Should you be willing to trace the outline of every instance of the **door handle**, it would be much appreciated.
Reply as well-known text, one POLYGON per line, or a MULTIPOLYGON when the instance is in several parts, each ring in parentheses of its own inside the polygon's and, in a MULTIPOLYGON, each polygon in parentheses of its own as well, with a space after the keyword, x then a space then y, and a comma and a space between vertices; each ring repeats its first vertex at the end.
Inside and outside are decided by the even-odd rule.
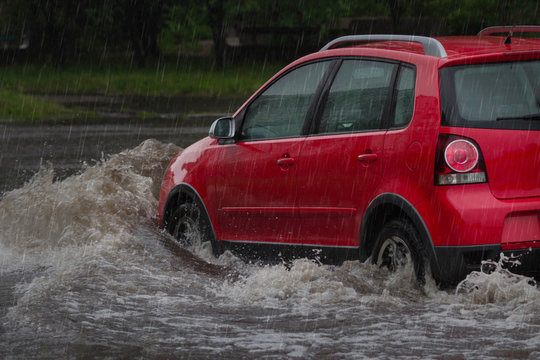
POLYGON ((294 163, 295 162, 294 158, 286 157, 284 158, 278 159, 276 162, 278 166, 283 167, 291 167, 294 163))
POLYGON ((364 153, 366 154, 359 155, 358 158, 359 161, 365 163, 369 162, 373 162, 377 160, 378 156, 377 154, 373 153, 364 153))

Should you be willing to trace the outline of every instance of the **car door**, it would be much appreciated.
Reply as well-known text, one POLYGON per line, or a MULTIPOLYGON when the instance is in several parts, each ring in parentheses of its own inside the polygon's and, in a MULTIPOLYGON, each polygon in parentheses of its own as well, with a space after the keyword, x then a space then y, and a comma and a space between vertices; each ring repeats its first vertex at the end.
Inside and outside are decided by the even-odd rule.
POLYGON ((313 136, 308 137, 303 144, 302 159, 297 168, 298 188, 298 207, 302 222, 302 235, 304 243, 316 245, 354 247, 358 246, 359 231, 362 214, 371 196, 381 179, 385 130, 383 121, 388 115, 391 104, 392 89, 398 66, 396 63, 361 59, 345 59, 341 65, 323 98, 313 136))
POLYGON ((286 73, 271 84, 245 108, 236 143, 222 145, 216 182, 216 190, 220 197, 218 215, 220 240, 231 241, 266 242, 294 242, 298 236, 299 218, 296 209, 296 178, 299 154, 305 137, 303 129, 312 100, 329 66, 330 61, 322 61, 300 66, 286 73))

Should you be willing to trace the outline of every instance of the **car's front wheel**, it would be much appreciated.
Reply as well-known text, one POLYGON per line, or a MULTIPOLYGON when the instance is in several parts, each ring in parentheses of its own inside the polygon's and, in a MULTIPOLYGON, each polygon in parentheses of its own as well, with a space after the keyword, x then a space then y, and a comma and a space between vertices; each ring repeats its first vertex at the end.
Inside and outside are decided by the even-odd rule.
POLYGON ((207 214, 200 204, 194 198, 187 197, 182 203, 173 207, 170 212, 167 220, 164 225, 166 231, 174 237, 177 242, 186 247, 197 246, 205 242, 210 241, 214 255, 218 254, 217 244, 207 214))
POLYGON ((372 254, 372 259, 374 263, 381 267, 387 268, 391 272, 398 271, 409 266, 413 267, 417 282, 421 285, 425 284, 425 269, 426 263, 422 244, 416 230, 408 221, 400 219, 395 219, 386 223, 378 234, 372 254))

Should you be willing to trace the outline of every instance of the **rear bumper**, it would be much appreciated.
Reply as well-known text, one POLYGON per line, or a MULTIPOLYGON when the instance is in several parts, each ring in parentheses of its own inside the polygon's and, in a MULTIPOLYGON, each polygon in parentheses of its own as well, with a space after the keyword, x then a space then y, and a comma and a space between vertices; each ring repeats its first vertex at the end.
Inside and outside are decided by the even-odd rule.
POLYGON ((435 247, 435 251, 438 271, 437 278, 441 283, 454 284, 464 279, 471 271, 480 271, 482 263, 482 261, 488 260, 499 261, 501 253, 510 258, 519 260, 520 264, 518 265, 512 262, 506 263, 503 262, 503 267, 514 273, 525 275, 540 280, 540 247, 523 249, 509 250, 503 250, 501 245, 485 245, 481 246, 447 246, 435 247))
POLYGON ((415 206, 424 220, 433 244, 434 258, 431 263, 434 276, 442 282, 455 283, 461 280, 472 271, 479 270, 483 260, 499 260, 501 252, 507 255, 521 255, 522 265, 509 268, 512 272, 521 273, 538 277, 540 262, 540 197, 531 198, 500 200, 492 195, 488 183, 458 186, 446 186, 436 187, 430 197, 415 206))
POLYGON ((434 246, 478 246, 520 243, 540 240, 540 198, 530 198, 506 200, 499 200, 492 195, 488 184, 476 184, 472 185, 436 187, 430 197, 415 206, 426 224, 433 242, 434 246))

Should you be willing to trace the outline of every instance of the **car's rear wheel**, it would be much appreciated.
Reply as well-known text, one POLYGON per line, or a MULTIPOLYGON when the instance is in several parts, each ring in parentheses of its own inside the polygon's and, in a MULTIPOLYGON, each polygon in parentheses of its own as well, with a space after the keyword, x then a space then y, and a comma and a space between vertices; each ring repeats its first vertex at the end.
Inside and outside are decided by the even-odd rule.
POLYGON ((205 242, 211 242, 213 253, 218 256, 218 247, 207 215, 205 211, 199 203, 194 199, 188 196, 182 203, 173 207, 169 213, 169 217, 165 223, 165 228, 168 233, 172 235, 177 242, 186 247, 198 246, 205 242))
POLYGON ((414 227, 408 221, 400 219, 395 219, 386 223, 378 234, 372 254, 372 259, 374 263, 381 267, 386 268, 391 272, 402 270, 408 266, 412 266, 417 282, 421 285, 425 284, 425 269, 426 263, 422 244, 414 227))

